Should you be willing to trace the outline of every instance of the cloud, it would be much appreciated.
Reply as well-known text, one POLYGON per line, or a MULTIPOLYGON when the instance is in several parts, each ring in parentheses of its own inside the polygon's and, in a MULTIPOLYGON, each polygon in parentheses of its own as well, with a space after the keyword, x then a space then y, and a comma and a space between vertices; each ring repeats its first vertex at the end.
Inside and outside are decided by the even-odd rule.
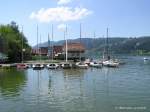
POLYGON ((73 0, 58 0, 57 4, 60 5, 64 5, 69 3, 73 0))
POLYGON ((61 22, 74 21, 82 19, 87 16, 93 13, 92 12, 92 11, 89 10, 85 8, 81 8, 77 7, 75 8, 60 6, 62 7, 50 8, 46 9, 42 8, 38 11, 36 12, 32 12, 30 16, 31 19, 37 20, 43 23, 56 22, 61 22))
POLYGON ((61 31, 65 31, 66 27, 66 24, 59 24, 57 27, 57 29, 61 31))

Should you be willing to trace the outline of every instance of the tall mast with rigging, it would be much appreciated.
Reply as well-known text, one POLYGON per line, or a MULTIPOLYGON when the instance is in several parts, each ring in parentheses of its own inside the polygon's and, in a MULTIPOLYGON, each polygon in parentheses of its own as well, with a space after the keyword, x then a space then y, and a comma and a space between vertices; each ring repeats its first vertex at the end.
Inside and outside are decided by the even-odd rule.
POLYGON ((109 52, 109 48, 108 35, 108 27, 107 29, 106 36, 107 34, 106 43, 106 52, 107 54, 106 53, 107 56, 108 61, 110 59, 109 52))
POLYGON ((24 47, 23 44, 23 25, 22 27, 22 32, 21 30, 22 38, 22 43, 21 41, 22 45, 22 48, 21 47, 22 55, 21 54, 22 57, 21 61, 23 64, 24 60, 24 54, 23 53, 25 50, 23 47, 24 47))
POLYGON ((52 25, 52 33, 51 31, 52 35, 51 33, 52 39, 52 60, 53 62, 54 54, 53 50, 54 46, 54 42, 53 39, 54 35, 53 30, 53 23, 52 25))
POLYGON ((66 46, 65 50, 66 54, 65 52, 66 56, 65 55, 66 58, 66 63, 68 60, 68 47, 67 34, 68 30, 67 32, 68 28, 67 30, 67 26, 66 24, 66 28, 64 32, 65 45, 66 46))
POLYGON ((50 40, 49 33, 48 34, 48 56, 50 59, 50 52, 51 54, 50 48, 51 50, 50 46, 51 48, 50 44, 50 40))
MULTIPOLYGON (((40 51, 40 62, 41 62, 41 46, 39 50, 40 50, 39 53, 40 51)), ((40 47, 41 45, 41 34, 40 36, 40 47)))
MULTIPOLYGON (((82 24, 80 22, 80 44, 81 44, 82 32, 82 24)), ((79 58, 81 62, 81 50, 80 48, 79 55, 80 57, 79 58)))
POLYGON ((39 50, 38 37, 38 24, 37 26, 37 53, 39 56, 39 50))

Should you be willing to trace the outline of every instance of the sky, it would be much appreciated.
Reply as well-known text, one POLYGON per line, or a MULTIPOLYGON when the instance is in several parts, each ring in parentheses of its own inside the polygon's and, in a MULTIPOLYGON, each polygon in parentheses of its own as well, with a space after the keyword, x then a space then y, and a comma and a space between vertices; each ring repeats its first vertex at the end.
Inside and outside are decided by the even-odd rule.
POLYGON ((0 24, 8 24, 12 21, 15 21, 19 26, 20 31, 22 25, 24 34, 27 38, 30 45, 33 46, 37 43, 37 24, 39 29, 39 34, 41 37, 41 42, 44 42, 48 40, 48 32, 51 40, 51 33, 52 25, 53 23, 54 37, 54 41, 63 40, 64 38, 64 30, 67 25, 67 38, 70 39, 80 38, 80 22, 82 26, 82 38, 96 38, 106 36, 106 29, 109 28, 109 37, 133 37, 146 36, 150 36, 150 12, 149 14, 150 9, 149 4, 150 4, 150 0, 1 0, 0 7, 0 24), (94 31, 96 36, 94 37, 94 31))

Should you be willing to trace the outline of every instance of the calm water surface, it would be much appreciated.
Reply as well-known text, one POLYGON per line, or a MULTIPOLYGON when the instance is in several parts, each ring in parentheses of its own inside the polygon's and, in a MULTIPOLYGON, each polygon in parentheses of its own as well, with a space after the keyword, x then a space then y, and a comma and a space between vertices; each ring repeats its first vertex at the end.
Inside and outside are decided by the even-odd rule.
POLYGON ((63 69, 55 70, 49 70, 45 69, 40 71, 35 71, 31 69, 26 70, 22 71, 16 70, 0 70, 0 112, 150 112, 150 61, 144 62, 142 57, 129 57, 123 59, 128 63, 125 65, 123 65, 118 68, 111 68, 93 69, 89 68, 88 70, 61 70, 63 69))

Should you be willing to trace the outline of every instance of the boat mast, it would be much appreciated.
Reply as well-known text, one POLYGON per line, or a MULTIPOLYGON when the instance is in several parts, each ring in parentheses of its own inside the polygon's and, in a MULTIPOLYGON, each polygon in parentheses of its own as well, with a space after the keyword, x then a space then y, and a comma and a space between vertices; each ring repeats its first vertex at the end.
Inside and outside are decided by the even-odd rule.
POLYGON ((104 40, 104 46, 105 44, 103 51, 103 62, 105 59, 105 54, 106 46, 106 42, 104 38, 104 35, 102 36, 104 40))
POLYGON ((39 57, 39 51, 38 38, 38 24, 37 27, 37 53, 39 57))
POLYGON ((94 39, 96 39, 96 34, 94 30, 94 39))
POLYGON ((109 52, 109 47, 108 43, 109 45, 108 38, 108 29, 107 27, 107 31, 106 34, 107 32, 106 36, 107 34, 106 45, 106 49, 107 55, 106 53, 107 56, 108 61, 110 59, 109 52))
POLYGON ((49 32, 48 35, 48 57, 50 57, 50 41, 49 32))
MULTIPOLYGON (((82 32, 82 28, 81 30, 82 24, 80 22, 80 44, 81 44, 82 32)), ((80 48, 79 55, 80 57, 79 58, 81 62, 81 50, 80 48)))
POLYGON ((54 56, 53 50, 53 46, 54 48, 53 43, 54 45, 53 36, 54 38, 53 29, 53 23, 52 26, 52 33, 51 31, 52 35, 52 62, 53 60, 53 54, 54 56))
MULTIPOLYGON (((41 46, 39 50, 40 50, 40 63, 41 61, 41 46)), ((41 34, 40 36, 40 47, 41 45, 41 34)))
POLYGON ((66 44, 66 63, 68 60, 68 48, 67 35, 67 26, 66 24, 66 29, 64 33, 65 42, 66 44))
POLYGON ((22 27, 22 32, 21 30, 22 37, 21 35, 22 39, 22 50, 21 48, 22 54, 22 58, 21 62, 23 63, 24 57, 23 51, 24 53, 23 44, 23 25, 22 27))

